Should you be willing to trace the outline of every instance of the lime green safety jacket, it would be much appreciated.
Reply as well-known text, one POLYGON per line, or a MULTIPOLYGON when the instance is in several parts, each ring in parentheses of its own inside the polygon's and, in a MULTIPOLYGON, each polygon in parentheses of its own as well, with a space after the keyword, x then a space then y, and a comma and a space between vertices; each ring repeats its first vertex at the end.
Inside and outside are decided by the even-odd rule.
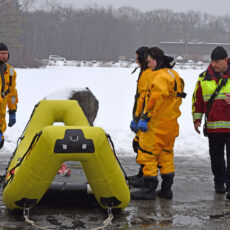
POLYGON ((228 78, 226 85, 222 87, 220 91, 213 101, 212 106, 210 110, 207 122, 208 133, 230 133, 230 105, 225 102, 226 97, 225 93, 230 93, 230 59, 228 60, 229 66, 227 71, 221 76, 213 70, 211 64, 206 71, 200 74, 193 95, 192 103, 192 107, 193 123, 201 122, 203 114, 207 112, 207 103, 213 93, 222 80, 222 78, 228 78))

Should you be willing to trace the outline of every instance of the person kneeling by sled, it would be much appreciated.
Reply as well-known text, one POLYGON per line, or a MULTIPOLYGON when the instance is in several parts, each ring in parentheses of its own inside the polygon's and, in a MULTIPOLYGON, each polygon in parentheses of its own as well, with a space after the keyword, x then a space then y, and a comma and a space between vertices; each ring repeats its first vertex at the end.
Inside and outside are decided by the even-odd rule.
POLYGON ((187 95, 183 92, 184 86, 184 82, 176 71, 172 70, 173 64, 173 58, 166 56, 162 50, 157 47, 152 47, 147 52, 148 65, 154 73, 154 77, 151 77, 151 80, 148 85, 149 94, 149 98, 147 98, 142 116, 138 123, 138 127, 142 132, 140 133, 138 153, 137 162, 141 165, 143 165, 143 184, 139 191, 133 192, 131 193, 132 199, 137 199, 155 200, 157 195, 163 198, 172 199, 173 194, 171 188, 173 181, 175 169, 173 159, 173 150, 175 139, 179 133, 179 127, 177 120, 181 113, 179 109, 183 99, 187 95), (160 190, 156 192, 158 184, 158 167, 160 170, 162 181, 160 190))
POLYGON ((6 129, 6 118, 5 120, 6 112, 6 106, 8 106, 9 112, 9 121, 8 126, 11 127, 16 123, 16 112, 18 100, 18 97, 16 87, 16 73, 14 69, 11 65, 7 64, 9 57, 8 47, 3 43, 0 43, 0 71, 1 77, 0 86, 1 90, 0 101, 0 148, 2 148, 4 144, 4 136, 3 134, 6 129))

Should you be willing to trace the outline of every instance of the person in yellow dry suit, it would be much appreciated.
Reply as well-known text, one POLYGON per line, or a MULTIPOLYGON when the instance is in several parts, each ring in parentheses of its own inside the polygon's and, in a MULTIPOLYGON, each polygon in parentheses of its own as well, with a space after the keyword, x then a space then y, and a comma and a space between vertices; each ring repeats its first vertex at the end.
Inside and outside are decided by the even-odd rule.
POLYGON ((16 123, 16 113, 18 98, 16 87, 16 73, 14 69, 11 65, 7 64, 9 57, 8 47, 3 43, 0 43, 0 73, 1 77, 0 82, 0 88, 1 92, 0 99, 0 148, 2 148, 4 144, 4 136, 3 134, 6 129, 6 106, 8 106, 9 112, 9 121, 8 126, 11 127, 16 123))
MULTIPOLYGON (((136 62, 139 66, 140 67, 140 71, 139 76, 137 82, 137 87, 136 91, 134 104, 133 109, 133 119, 131 122, 130 127, 132 131, 136 134, 133 140, 133 149, 135 153, 138 153, 139 139, 140 130, 139 132, 137 127, 139 119, 143 109, 143 99, 146 91, 148 79, 147 81, 148 76, 152 73, 152 72, 150 68, 148 68, 147 63, 146 56, 145 54, 148 49, 148 47, 146 47, 142 46, 136 50, 136 62)), ((143 175, 142 170, 142 166, 140 166, 137 174, 133 176, 127 176, 129 181, 131 185, 133 181, 138 179, 142 177, 143 175)), ((133 71, 133 73, 135 72, 137 68, 133 71)))
POLYGON ((186 95, 183 91, 184 87, 184 82, 176 71, 172 70, 172 66, 170 63, 173 59, 173 58, 166 56, 162 50, 157 47, 153 47, 148 50, 147 53, 148 66, 153 70, 154 76, 149 77, 148 91, 144 111, 138 123, 138 127, 141 131, 139 139, 139 144, 137 162, 141 165, 143 165, 143 182, 140 190, 131 194, 133 199, 141 199, 156 200, 156 189, 158 184, 158 169, 159 167, 162 179, 161 189, 157 193, 161 197, 171 199, 173 194, 172 193, 171 187, 173 183, 174 173, 173 150, 175 138, 179 135, 179 127, 177 120, 181 113, 179 109, 183 99, 186 95))

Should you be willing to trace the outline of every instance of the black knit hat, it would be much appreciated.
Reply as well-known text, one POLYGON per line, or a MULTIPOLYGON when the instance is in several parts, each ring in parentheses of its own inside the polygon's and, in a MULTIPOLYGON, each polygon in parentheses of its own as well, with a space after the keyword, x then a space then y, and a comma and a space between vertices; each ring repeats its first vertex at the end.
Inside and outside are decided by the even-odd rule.
POLYGON ((217 46, 219 47, 214 48, 211 54, 211 60, 222 60, 228 57, 227 51, 221 46, 217 46))
POLYGON ((0 51, 8 51, 8 48, 5 44, 0 42, 0 51))

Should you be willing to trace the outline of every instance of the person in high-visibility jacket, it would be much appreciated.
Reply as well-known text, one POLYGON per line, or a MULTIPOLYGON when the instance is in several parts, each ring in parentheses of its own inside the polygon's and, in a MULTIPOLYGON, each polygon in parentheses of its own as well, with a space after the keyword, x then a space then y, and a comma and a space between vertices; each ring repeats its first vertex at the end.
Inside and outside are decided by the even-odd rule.
POLYGON ((16 73, 14 69, 11 65, 7 64, 9 57, 8 47, 3 43, 0 43, 0 73, 1 77, 0 82, 0 91, 1 89, 0 98, 0 148, 2 148, 4 144, 4 136, 3 134, 6 129, 7 125, 6 124, 6 107, 8 107, 9 111, 9 121, 8 126, 11 127, 16 123, 16 112, 17 108, 18 98, 16 87, 16 73))
POLYGON ((199 78, 194 91, 193 98, 193 103, 192 110, 194 126, 195 130, 200 133, 199 129, 203 115, 205 114, 207 118, 206 130, 209 142, 209 151, 211 163, 211 167, 214 178, 214 188, 217 193, 224 194, 226 193, 226 197, 230 200, 230 79, 230 60, 228 57, 227 51, 221 45, 212 50, 211 55, 211 62, 206 71, 200 74, 199 78), (213 101, 207 117, 207 103, 218 86, 225 83, 215 97, 213 101))
POLYGON ((137 161, 139 164, 143 165, 143 183, 140 190, 132 193, 132 199, 143 199, 156 200, 156 189, 158 184, 158 167, 162 178, 161 188, 157 193, 161 197, 171 199, 173 194, 171 188, 173 181, 175 168, 173 159, 174 155, 173 150, 175 139, 179 133, 179 127, 177 120, 181 113, 179 109, 183 99, 186 95, 183 91, 184 87, 184 83, 177 72, 172 69, 172 64, 169 63, 174 59, 166 55, 159 47, 152 47, 147 52, 148 65, 154 73, 154 77, 149 78, 148 91, 144 111, 138 123, 138 127, 141 131, 139 139, 139 145, 137 161))
MULTIPOLYGON (((146 56, 145 54, 148 49, 148 47, 141 47, 136 50, 136 62, 139 66, 140 67, 140 71, 139 76, 137 82, 137 87, 136 91, 134 104, 133 109, 133 119, 131 122, 130 127, 132 131, 136 134, 133 140, 133 149, 135 153, 138 153, 139 140, 139 136, 140 132, 137 127, 141 114, 143 110, 143 104, 146 90, 149 76, 152 72, 150 68, 148 68, 147 63, 146 56)), ((128 179, 131 185, 135 179, 135 181, 143 176, 142 169, 142 165, 141 165, 137 174, 133 176, 129 176, 128 179)), ((133 72, 133 74, 136 70, 136 68, 133 72)))

